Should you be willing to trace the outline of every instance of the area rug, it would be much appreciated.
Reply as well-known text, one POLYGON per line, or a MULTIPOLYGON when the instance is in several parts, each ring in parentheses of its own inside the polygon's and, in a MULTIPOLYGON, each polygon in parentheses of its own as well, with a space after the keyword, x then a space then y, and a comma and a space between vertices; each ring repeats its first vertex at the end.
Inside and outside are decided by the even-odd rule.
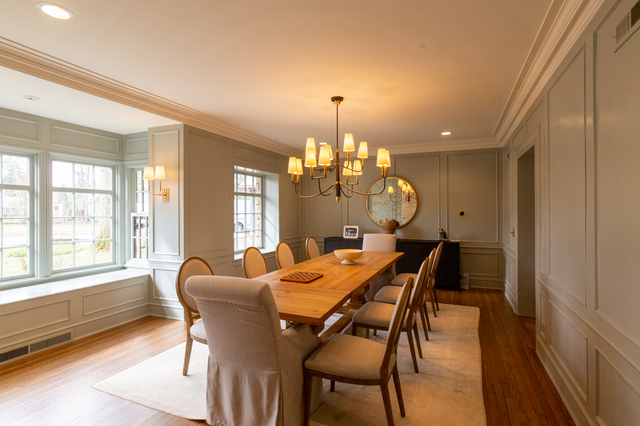
MULTIPOLYGON (((399 347, 399 366, 402 390, 407 417, 401 418, 392 381, 390 387, 395 422, 400 425, 486 425, 485 407, 483 402, 481 358, 478 334, 479 308, 441 304, 437 319, 430 316, 432 331, 428 342, 421 338, 424 358, 418 360, 420 374, 414 372, 406 335, 402 336, 399 347)), ((96 389, 133 402, 180 417, 197 420, 205 419, 205 380, 208 349, 204 345, 194 343, 188 377, 181 375, 184 352, 184 343, 143 362, 93 386, 96 389)), ((374 425, 383 426, 387 424, 379 388, 336 383, 336 392, 329 392, 329 383, 325 381, 324 403, 311 415, 311 425, 343 425, 347 426, 374 425)), ((385 342, 386 333, 380 332, 374 339, 385 342)))

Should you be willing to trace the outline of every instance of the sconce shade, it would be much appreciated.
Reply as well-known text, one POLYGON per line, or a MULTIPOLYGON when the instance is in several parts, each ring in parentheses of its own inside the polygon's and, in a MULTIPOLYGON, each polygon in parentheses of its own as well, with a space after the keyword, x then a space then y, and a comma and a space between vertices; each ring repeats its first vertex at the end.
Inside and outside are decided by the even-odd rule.
POLYGON ((306 149, 305 162, 305 167, 313 167, 317 166, 316 155, 315 148, 308 148, 306 149))
POLYGON ((315 156, 316 152, 316 148, 315 141, 313 137, 309 137, 308 139, 307 137, 306 147, 306 151, 310 149, 312 149, 315 156))
POLYGON ((390 162, 390 158, 389 151, 383 148, 379 148, 381 149, 378 149, 377 162, 377 166, 380 167, 389 167, 391 166, 390 162))
POLYGON ((296 158, 296 173, 302 175, 304 171, 301 159, 296 158))
POLYGON ((319 157, 318 160, 318 164, 322 166, 330 166, 331 164, 332 156, 330 150, 330 146, 328 145, 322 145, 320 149, 319 157))
POLYGON ((355 160, 354 162, 354 166, 353 168, 354 172, 353 174, 357 176, 363 175, 362 174, 362 165, 360 160, 355 160))
POLYGON ((343 152, 351 152, 355 151, 355 146, 352 133, 345 133, 343 148, 343 152))
POLYGON ((368 146, 367 142, 363 141, 361 142, 360 142, 357 156, 358 158, 362 158, 363 159, 368 158, 368 146))
POLYGON ((296 157, 289 157, 288 169, 288 173, 291 174, 296 173, 297 171, 297 164, 296 157))
POLYGON ((164 166, 156 166, 155 171, 155 179, 160 180, 162 180, 166 178, 164 166))
POLYGON ((143 179, 148 180, 153 180, 154 178, 154 172, 153 167, 148 166, 144 168, 143 177, 143 179))

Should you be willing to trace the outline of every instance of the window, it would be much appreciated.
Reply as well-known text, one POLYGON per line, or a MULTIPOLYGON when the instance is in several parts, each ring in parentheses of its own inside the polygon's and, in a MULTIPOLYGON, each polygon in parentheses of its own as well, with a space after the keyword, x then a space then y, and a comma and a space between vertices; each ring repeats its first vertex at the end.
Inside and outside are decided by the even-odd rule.
POLYGON ((253 246, 259 248, 264 248, 264 238, 263 225, 264 217, 263 213, 264 199, 264 183, 265 179, 264 175, 259 172, 254 170, 237 167, 234 176, 234 251, 237 253, 244 251, 247 247, 253 246))
POLYGON ((94 265, 114 263, 113 242, 113 217, 115 193, 114 188, 114 167, 101 166, 74 162, 52 161, 52 271, 63 270, 72 268, 89 267, 94 265))
POLYGON ((33 251, 32 247, 33 235, 33 170, 33 162, 31 157, 18 155, 0 154, 0 187, 2 194, 0 201, 2 216, 0 221, 1 231, 0 236, 2 247, 0 269, 0 277, 5 278, 9 277, 14 278, 33 274, 33 251))
POLYGON ((132 259, 148 259, 148 243, 149 239, 148 232, 149 211, 148 190, 148 181, 143 180, 143 170, 131 170, 132 193, 133 197, 131 211, 131 256, 132 259))

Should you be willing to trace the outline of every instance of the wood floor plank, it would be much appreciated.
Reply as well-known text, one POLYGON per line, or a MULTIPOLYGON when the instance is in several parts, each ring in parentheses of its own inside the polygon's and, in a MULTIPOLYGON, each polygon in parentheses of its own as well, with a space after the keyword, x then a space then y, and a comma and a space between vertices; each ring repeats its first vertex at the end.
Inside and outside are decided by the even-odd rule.
MULTIPOLYGON (((179 418, 132 403, 92 389, 92 385, 183 342, 185 334, 184 322, 153 317, 146 317, 97 334, 44 351, 19 360, 0 364, 0 425, 50 425, 151 425, 202 425, 205 423, 179 418)), ((535 352, 535 320, 515 316, 502 291, 473 289, 460 292, 438 290, 438 302, 480 307, 479 335, 482 353, 483 391, 488 426, 533 425, 574 425, 569 413, 535 352)))

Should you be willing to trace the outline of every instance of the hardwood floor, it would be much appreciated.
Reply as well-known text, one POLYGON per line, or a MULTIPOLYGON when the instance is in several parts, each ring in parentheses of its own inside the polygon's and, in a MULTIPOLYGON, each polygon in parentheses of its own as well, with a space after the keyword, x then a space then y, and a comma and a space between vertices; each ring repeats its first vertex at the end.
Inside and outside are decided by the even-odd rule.
MULTIPOLYGON (((180 343, 184 340, 184 322, 147 317, 119 327, 51 349, 24 359, 0 365, 0 425, 87 425, 99 423, 103 425, 174 425, 205 424, 168 415, 103 393, 90 388, 94 384, 180 343)), ((484 398, 488 425, 574 425, 570 416, 547 374, 535 355, 535 320, 515 316, 501 291, 473 289, 462 292, 437 291, 440 303, 458 304, 481 307, 479 332, 482 351, 484 398)))

